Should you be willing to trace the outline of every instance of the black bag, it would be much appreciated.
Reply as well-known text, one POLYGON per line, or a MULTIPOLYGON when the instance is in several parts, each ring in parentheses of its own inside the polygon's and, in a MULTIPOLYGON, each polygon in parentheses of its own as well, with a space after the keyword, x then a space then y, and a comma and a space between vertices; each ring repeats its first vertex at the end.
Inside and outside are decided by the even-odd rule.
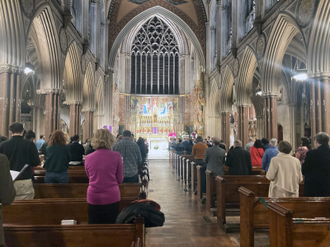
POLYGON ((117 217, 116 222, 116 224, 127 224, 134 223, 135 218, 139 216, 139 215, 144 218, 145 226, 146 227, 152 227, 163 226, 164 222, 165 222, 165 218, 164 214, 160 211, 155 210, 151 205, 143 203, 144 202, 134 202, 128 206, 124 209, 122 211, 117 217))

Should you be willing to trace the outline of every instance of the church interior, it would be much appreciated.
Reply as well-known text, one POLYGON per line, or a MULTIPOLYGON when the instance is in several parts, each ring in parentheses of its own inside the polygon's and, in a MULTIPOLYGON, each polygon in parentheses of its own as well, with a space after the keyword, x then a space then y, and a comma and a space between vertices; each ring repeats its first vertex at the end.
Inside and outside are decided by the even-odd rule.
MULTIPOLYGON (((188 161, 168 152, 168 137, 172 130, 180 137, 190 136, 194 131, 203 138, 218 137, 226 144, 227 150, 239 139, 244 147, 250 139, 275 138, 279 141, 289 141, 294 151, 299 147, 302 137, 313 138, 319 131, 330 133, 330 1, 326 0, 0 0, 0 135, 9 136, 9 126, 16 121, 22 123, 25 130, 33 130, 37 137, 45 135, 47 139, 56 130, 61 130, 69 137, 77 134, 82 141, 92 138, 97 129, 107 128, 116 136, 129 129, 137 138, 147 138, 150 144, 150 178, 148 198, 158 200, 168 218, 163 228, 146 229, 145 246, 269 246, 269 237, 256 234, 254 245, 240 240, 242 236, 227 233, 217 219, 194 194, 189 194, 187 171, 188 161), (168 160, 159 162, 151 161, 161 157, 168 160)), ((330 246, 329 238, 322 244, 293 245, 277 243, 277 246, 330 246)))

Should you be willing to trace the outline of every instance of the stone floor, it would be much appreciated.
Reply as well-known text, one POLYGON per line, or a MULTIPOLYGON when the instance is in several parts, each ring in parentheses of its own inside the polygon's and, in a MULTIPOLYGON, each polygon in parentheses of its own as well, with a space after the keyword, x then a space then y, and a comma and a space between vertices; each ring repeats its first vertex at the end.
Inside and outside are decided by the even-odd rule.
POLYGON ((176 176, 169 167, 168 160, 149 160, 150 178, 148 198, 156 201, 162 206, 161 210, 165 215, 165 222, 164 227, 148 228, 146 238, 146 247, 222 247, 236 247, 226 234, 218 226, 214 218, 207 215, 205 209, 205 205, 202 205, 191 192, 185 192, 181 182, 176 180, 176 176))

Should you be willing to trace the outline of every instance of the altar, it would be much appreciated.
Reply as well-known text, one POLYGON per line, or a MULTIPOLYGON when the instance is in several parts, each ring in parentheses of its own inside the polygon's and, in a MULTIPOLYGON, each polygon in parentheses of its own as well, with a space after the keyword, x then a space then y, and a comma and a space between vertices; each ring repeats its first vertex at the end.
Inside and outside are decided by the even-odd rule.
POLYGON ((168 159, 168 143, 167 138, 148 138, 149 147, 149 151, 148 158, 151 159, 168 159))

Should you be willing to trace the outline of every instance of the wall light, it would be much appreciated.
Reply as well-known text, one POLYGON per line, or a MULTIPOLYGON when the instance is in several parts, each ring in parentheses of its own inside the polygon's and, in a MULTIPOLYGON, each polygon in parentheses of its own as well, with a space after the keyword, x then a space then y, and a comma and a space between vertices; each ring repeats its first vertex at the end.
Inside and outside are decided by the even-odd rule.
POLYGON ((262 96, 262 91, 260 91, 256 93, 257 95, 262 96))
POLYGON ((24 69, 24 73, 27 74, 32 73, 30 72, 34 73, 35 72, 31 69, 27 67, 24 69))
POLYGON ((306 73, 301 73, 303 74, 298 74, 292 77, 296 80, 303 81, 304 81, 308 79, 308 77, 306 73))

